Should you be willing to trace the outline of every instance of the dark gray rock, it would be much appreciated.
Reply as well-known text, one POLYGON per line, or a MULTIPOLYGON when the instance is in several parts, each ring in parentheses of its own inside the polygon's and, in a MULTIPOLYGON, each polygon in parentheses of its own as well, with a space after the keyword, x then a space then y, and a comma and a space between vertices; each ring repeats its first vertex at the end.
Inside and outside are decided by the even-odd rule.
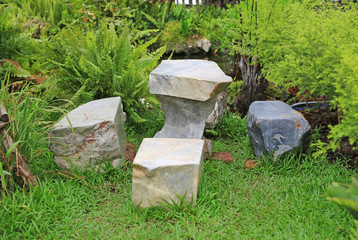
POLYGON ((275 161, 291 152, 296 152, 305 151, 309 146, 311 135, 311 127, 305 118, 298 112, 294 110, 287 104, 279 101, 256 101, 250 105, 247 117, 247 126, 250 142, 253 146, 257 157, 268 156, 272 154, 274 162, 275 161))

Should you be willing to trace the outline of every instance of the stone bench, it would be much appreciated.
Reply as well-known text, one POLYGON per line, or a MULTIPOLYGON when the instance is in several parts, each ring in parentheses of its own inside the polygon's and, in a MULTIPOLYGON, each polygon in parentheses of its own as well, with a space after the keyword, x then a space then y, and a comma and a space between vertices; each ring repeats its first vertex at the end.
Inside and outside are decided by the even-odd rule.
POLYGON ((85 168, 91 165, 96 167, 105 160, 110 160, 113 166, 117 166, 125 155, 126 141, 126 137, 124 127, 125 115, 123 112, 123 108, 120 97, 113 97, 89 102, 71 111, 56 124, 49 134, 50 141, 49 148, 54 154, 55 162, 59 167, 67 169, 74 167, 85 168))
POLYGON ((302 114, 292 109, 290 106, 283 102, 277 101, 256 101, 250 105, 247 117, 247 128, 250 142, 253 146, 256 156, 260 158, 264 156, 273 156, 273 161, 282 158, 293 151, 298 152, 305 151, 309 146, 311 135, 311 128, 307 120, 302 115, 302 114))
POLYGON ((193 200, 194 205, 196 203, 198 188, 203 166, 204 149, 204 141, 197 139, 178 139, 156 138, 145 138, 142 143, 133 162, 132 202, 135 206, 139 206, 143 208, 159 205, 166 201, 172 204, 172 201, 179 203, 180 198, 184 198, 185 202, 189 203, 193 200))

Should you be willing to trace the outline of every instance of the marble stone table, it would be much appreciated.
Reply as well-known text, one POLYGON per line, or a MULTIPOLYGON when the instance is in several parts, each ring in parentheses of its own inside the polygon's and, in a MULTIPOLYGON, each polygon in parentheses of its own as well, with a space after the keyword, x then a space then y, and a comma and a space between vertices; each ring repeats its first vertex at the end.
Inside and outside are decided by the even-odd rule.
POLYGON ((227 76, 219 67, 215 62, 204 60, 164 60, 159 66, 150 73, 149 82, 150 93, 155 94, 161 103, 161 107, 165 116, 165 124, 162 130, 155 135, 155 138, 180 138, 201 139, 203 135, 206 120, 214 108, 216 101, 216 96, 228 87, 232 81, 231 77, 227 76))

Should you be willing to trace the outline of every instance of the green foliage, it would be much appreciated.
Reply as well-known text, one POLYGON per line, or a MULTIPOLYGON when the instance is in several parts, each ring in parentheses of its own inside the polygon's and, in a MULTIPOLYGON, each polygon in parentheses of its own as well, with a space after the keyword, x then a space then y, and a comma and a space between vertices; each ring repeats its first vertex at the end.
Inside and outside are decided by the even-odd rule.
MULTIPOLYGON (((47 147, 48 138, 47 134, 53 123, 52 119, 59 116, 62 111, 58 108, 50 106, 45 97, 40 91, 44 90, 46 94, 54 94, 44 89, 37 91, 37 87, 31 87, 25 83, 21 89, 17 89, 15 85, 7 84, 10 73, 10 69, 5 69, 6 72, 1 79, 0 94, 0 98, 7 110, 10 122, 6 129, 8 133, 12 138, 15 143, 12 148, 16 146, 20 150, 19 154, 23 154, 29 162, 27 163, 35 164, 44 156, 49 154, 47 147)), ((16 158, 15 154, 11 156, 12 149, 6 151, 0 144, 0 159, 2 167, 0 165, 0 172, 1 182, 3 185, 2 189, 15 190, 14 184, 17 180, 13 166, 16 162, 16 158)))
POLYGON ((213 129, 206 130, 206 134, 213 135, 214 137, 225 138, 232 140, 230 141, 235 141, 239 139, 243 136, 247 134, 246 119, 247 118, 241 119, 238 114, 232 113, 230 111, 226 111, 220 124, 219 124, 213 129))
POLYGON ((350 48, 343 52, 341 56, 341 61, 337 70, 337 78, 334 83, 335 89, 335 96, 332 102, 336 102, 338 106, 338 110, 343 113, 343 118, 340 124, 337 125, 332 128, 329 136, 332 140, 329 144, 329 148, 334 149, 339 148, 338 144, 341 138, 348 136, 350 144, 357 147, 358 135, 358 128, 357 124, 358 114, 358 94, 357 96, 358 88, 358 68, 357 64, 358 60, 358 50, 357 45, 354 46, 346 46, 350 48))
POLYGON ((9 58, 13 55, 17 48, 16 41, 19 34, 20 33, 19 28, 12 24, 9 14, 4 7, 0 4, 0 60, 4 58, 9 58))
POLYGON ((15 19, 25 22, 29 21, 30 19, 38 17, 44 21, 50 23, 54 25, 58 25, 66 23, 73 20, 71 16, 72 12, 72 8, 67 1, 57 0, 9 0, 9 10, 15 19))
POLYGON ((358 227, 358 221, 356 220, 354 221, 355 225, 355 229, 352 228, 351 231, 352 229, 352 234, 354 234, 349 237, 353 240, 354 240, 358 239, 358 229, 357 231, 358 227))
POLYGON ((180 27, 181 29, 180 23, 179 23, 175 21, 171 21, 169 22, 168 22, 163 30, 160 35, 160 41, 161 45, 167 45, 167 49, 175 49, 182 44, 186 42, 186 40, 184 36, 180 33, 180 27))
POLYGON ((146 98, 146 101, 154 104, 158 102, 149 96, 148 82, 149 72, 153 70, 166 48, 161 48, 149 55, 147 48, 157 40, 155 38, 141 45, 135 46, 131 45, 127 29, 118 36, 113 24, 102 24, 98 30, 90 30, 84 33, 77 27, 65 29, 56 36, 45 50, 42 56, 47 56, 53 65, 58 68, 59 74, 58 78, 60 86, 74 95, 71 100, 77 105, 93 99, 115 96, 122 97, 124 108, 131 119, 138 122, 145 120, 139 116, 140 112, 146 109, 146 106, 140 102, 140 98, 146 98))
POLYGON ((335 149, 339 146, 339 142, 342 137, 349 137, 351 144, 355 144, 357 140, 358 127, 354 123, 358 115, 356 104, 357 96, 354 92, 357 88, 357 67, 356 63, 358 52, 356 45, 358 37, 358 9, 356 4, 348 4, 343 9, 332 3, 316 1, 290 1, 284 0, 268 1, 243 1, 227 10, 225 19, 220 20, 222 35, 222 46, 231 49, 231 53, 254 57, 263 66, 262 73, 265 78, 286 88, 298 86, 300 90, 299 94, 309 93, 318 96, 326 96, 331 102, 331 108, 337 107, 343 114, 341 124, 332 128, 330 133, 331 141, 329 145, 319 144, 325 152, 327 148, 335 149))
POLYGON ((334 202, 343 207, 347 208, 357 220, 358 218, 358 176, 352 176, 351 179, 352 183, 351 185, 347 184, 336 183, 332 183, 332 185, 328 187, 326 197, 326 199, 334 202))
POLYGON ((268 79, 288 88, 294 86, 299 86, 302 94, 306 89, 316 96, 327 96, 331 101, 332 108, 337 106, 343 113, 342 123, 331 130, 331 141, 328 147, 334 150, 338 147, 340 139, 345 136, 350 138, 351 145, 356 143, 358 130, 355 123, 358 114, 356 106, 357 96, 354 92, 358 87, 357 77, 358 66, 352 62, 357 61, 358 51, 355 44, 358 37, 357 20, 358 22, 357 6, 353 5, 343 10, 329 4, 321 5, 318 11, 312 8, 312 3, 305 2, 288 5, 285 9, 286 15, 282 15, 260 35, 261 41, 260 45, 261 58, 266 68, 265 72, 268 79))

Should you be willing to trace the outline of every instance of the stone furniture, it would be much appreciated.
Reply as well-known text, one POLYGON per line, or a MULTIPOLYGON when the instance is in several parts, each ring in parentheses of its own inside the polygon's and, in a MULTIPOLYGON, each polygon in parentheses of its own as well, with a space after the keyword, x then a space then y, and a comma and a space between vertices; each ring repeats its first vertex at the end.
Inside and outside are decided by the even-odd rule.
POLYGON ((208 117, 205 124, 205 129, 212 129, 216 127, 222 120, 227 109, 228 94, 228 90, 224 90, 226 91, 223 91, 219 94, 217 96, 215 105, 213 110, 208 117))
POLYGON ((164 60, 157 68, 150 73, 149 82, 150 93, 155 94, 161 103, 161 107, 165 116, 165 124, 162 130, 155 135, 155 138, 179 138, 202 139, 206 121, 209 115, 213 110, 216 103, 216 99, 217 95, 228 87, 232 81, 230 77, 224 74, 224 73, 215 62, 204 60, 164 60))
MULTIPOLYGON (((150 93, 155 94, 161 103, 161 107, 165 116, 165 126, 157 133, 153 139, 144 139, 133 162, 133 172, 132 201, 135 206, 146 207, 154 206, 164 202, 177 202, 184 198, 186 202, 196 202, 198 187, 201 174, 202 163, 205 153, 208 157, 212 151, 212 146, 209 141, 202 140, 205 124, 217 101, 217 95, 224 90, 231 82, 231 78, 225 75, 215 62, 203 60, 165 60, 154 70, 150 73, 149 82, 150 93)), ((219 110, 214 114, 212 123, 219 114, 219 110)))
POLYGON ((292 109, 290 106, 283 102, 277 101, 256 101, 250 105, 247 117, 247 126, 250 143, 253 145, 256 156, 261 158, 264 156, 268 156, 272 155, 274 161, 285 156, 289 153, 294 151, 296 152, 305 151, 309 146, 311 135, 311 127, 305 118, 298 112, 292 109))
POLYGON ((199 139, 178 139, 156 138, 145 138, 142 143, 133 162, 133 172, 132 201, 135 206, 139 206, 143 208, 159 205, 165 201, 171 204, 174 202, 178 203, 183 197, 186 203, 196 202, 199 183, 201 176, 204 153, 204 141, 199 139))
POLYGON ((71 111, 56 124, 49 134, 50 141, 49 148, 55 155, 55 161, 58 166, 62 168, 68 169, 73 166, 74 167, 84 168, 91 165, 97 166, 105 160, 110 160, 113 166, 117 166, 125 155, 126 139, 124 127, 125 115, 123 112, 123 108, 120 97, 114 97, 89 102, 71 111))

